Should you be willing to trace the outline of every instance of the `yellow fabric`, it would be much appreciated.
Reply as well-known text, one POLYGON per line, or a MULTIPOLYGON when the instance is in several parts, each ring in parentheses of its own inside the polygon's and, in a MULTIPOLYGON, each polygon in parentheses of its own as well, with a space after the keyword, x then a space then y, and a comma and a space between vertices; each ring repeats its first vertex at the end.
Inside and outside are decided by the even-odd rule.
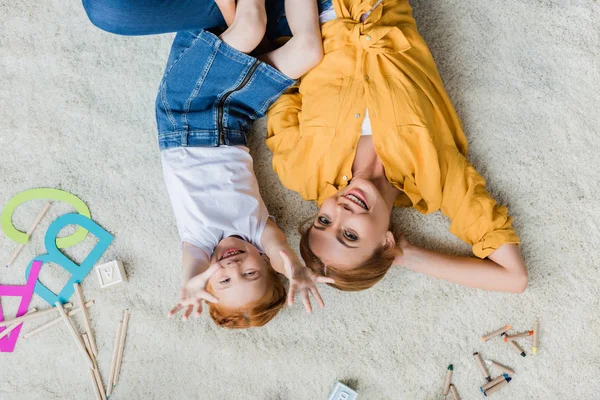
POLYGON ((422 213, 431 213, 440 210, 451 219, 450 231, 464 241, 472 245, 475 256, 485 258, 504 243, 519 243, 506 208, 498 205, 485 189, 485 181, 466 159, 467 143, 460 121, 445 90, 434 61, 425 42, 418 32, 409 2, 405 0, 385 0, 361 23, 360 16, 374 6, 377 0, 332 0, 338 19, 325 23, 322 28, 325 55, 321 63, 303 77, 299 85, 286 93, 269 109, 267 145, 273 152, 273 166, 285 186, 300 193, 305 200, 314 200, 319 204, 345 186, 352 177, 351 170, 365 112, 368 107, 375 148, 384 166, 388 180, 404 193, 395 204, 400 207, 404 199, 422 213))

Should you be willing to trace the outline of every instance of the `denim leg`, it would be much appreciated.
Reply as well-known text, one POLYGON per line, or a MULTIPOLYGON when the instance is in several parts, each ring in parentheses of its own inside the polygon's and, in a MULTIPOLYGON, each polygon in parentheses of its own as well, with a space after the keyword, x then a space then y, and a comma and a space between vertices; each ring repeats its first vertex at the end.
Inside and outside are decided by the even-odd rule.
POLYGON ((223 17, 214 0, 82 0, 86 12, 91 22, 100 29, 113 33, 123 35, 147 35, 188 30, 209 29, 226 25, 223 17))

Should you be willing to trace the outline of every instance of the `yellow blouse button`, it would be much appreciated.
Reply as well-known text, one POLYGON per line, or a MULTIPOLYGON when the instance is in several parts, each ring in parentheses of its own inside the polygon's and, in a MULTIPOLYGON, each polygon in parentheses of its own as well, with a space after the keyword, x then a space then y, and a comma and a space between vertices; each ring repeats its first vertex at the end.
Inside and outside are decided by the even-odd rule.
POLYGON ((372 40, 370 39, 372 38, 368 35, 364 38, 368 41, 372 40))
POLYGON ((359 118, 360 116, 359 112, 358 114, 357 112, 354 116, 356 117, 354 118, 359 118))
POLYGON ((342 178, 345 182, 346 180, 347 182, 348 178, 347 176, 343 176, 342 178))

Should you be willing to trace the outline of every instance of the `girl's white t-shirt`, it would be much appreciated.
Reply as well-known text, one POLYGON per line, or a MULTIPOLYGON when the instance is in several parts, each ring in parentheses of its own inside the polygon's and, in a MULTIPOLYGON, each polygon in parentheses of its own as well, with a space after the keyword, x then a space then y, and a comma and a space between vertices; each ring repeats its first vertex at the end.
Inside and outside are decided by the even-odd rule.
POLYGON ((253 161, 246 146, 221 146, 219 147, 178 147, 161 150, 161 156, 164 178, 175 216, 181 241, 187 242, 201 249, 210 257, 217 245, 222 239, 236 235, 254 245, 263 253, 260 238, 269 217, 268 211, 261 197, 253 168, 253 161))

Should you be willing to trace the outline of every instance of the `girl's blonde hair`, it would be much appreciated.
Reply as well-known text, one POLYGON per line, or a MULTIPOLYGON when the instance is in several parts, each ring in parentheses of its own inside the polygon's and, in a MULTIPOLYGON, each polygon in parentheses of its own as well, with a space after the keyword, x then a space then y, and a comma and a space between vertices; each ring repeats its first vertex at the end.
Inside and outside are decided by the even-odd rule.
MULTIPOLYGON (((259 327, 264 325, 273 319, 284 306, 287 298, 287 292, 283 281, 278 273, 269 266, 267 278, 269 281, 268 286, 269 288, 262 298, 258 301, 241 309, 228 309, 223 307, 218 304, 209 303, 209 312, 211 317, 216 324, 223 327, 233 329, 243 329, 253 327, 259 327)), ((208 289, 212 294, 212 287, 208 289)))
MULTIPOLYGON (((299 231, 301 235, 300 246, 300 253, 307 267, 317 274, 333 278, 336 284, 328 284, 337 289, 345 291, 359 291, 367 289, 373 286, 383 278, 393 264, 395 257, 395 250, 393 246, 389 247, 383 246, 375 250, 369 259, 357 265, 350 269, 340 269, 333 265, 325 265, 322 261, 311 249, 308 242, 308 237, 312 224, 307 224, 315 219, 313 217, 304 221, 300 226, 299 231)), ((390 224, 389 229, 398 243, 400 236, 390 224)))

